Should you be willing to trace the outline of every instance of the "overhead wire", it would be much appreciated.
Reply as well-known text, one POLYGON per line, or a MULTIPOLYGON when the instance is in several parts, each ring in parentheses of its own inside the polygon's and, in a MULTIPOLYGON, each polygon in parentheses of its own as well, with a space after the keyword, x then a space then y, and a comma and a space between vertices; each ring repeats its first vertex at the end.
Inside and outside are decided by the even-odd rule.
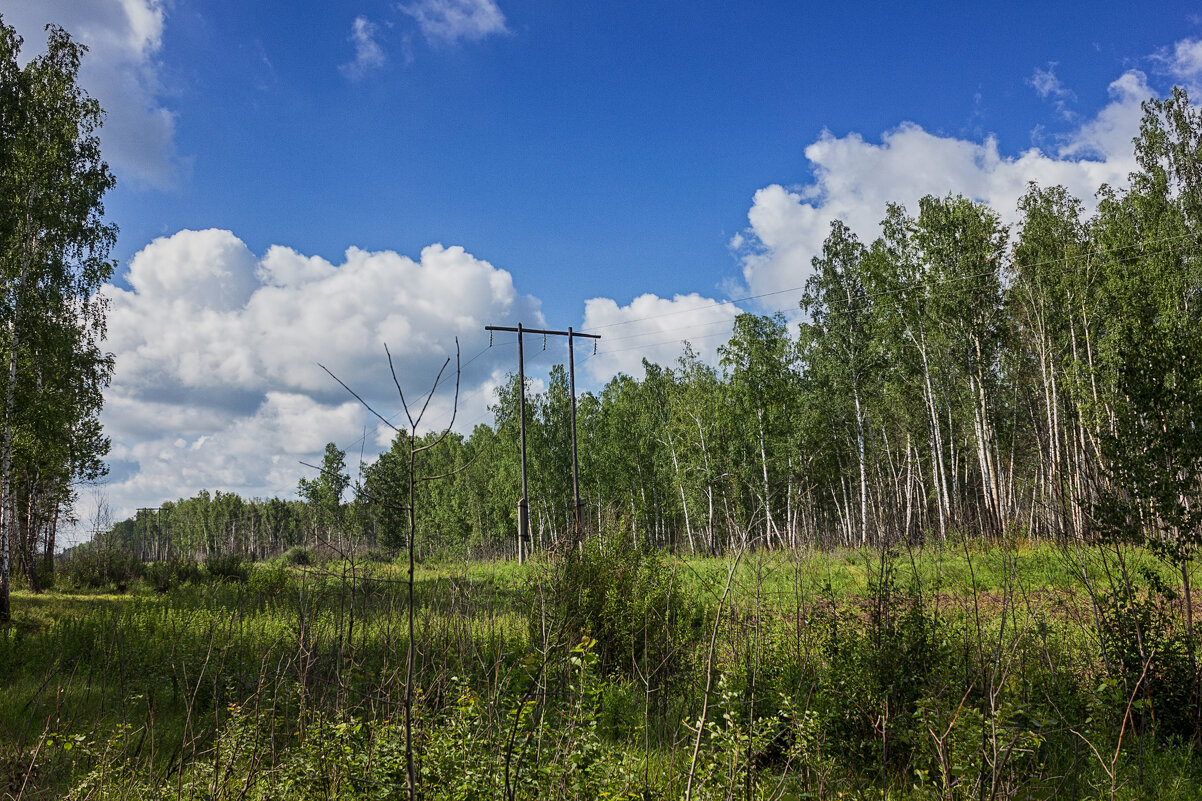
MULTIPOLYGON (((1099 246, 1070 255, 1021 264, 1026 270, 1055 264, 1078 263, 1100 255, 1116 257, 1122 262, 1134 260, 1145 254, 1149 247, 1199 239, 1201 232, 1189 232, 1172 236, 1155 238, 1117 247, 1099 246), (1122 255, 1124 251, 1130 251, 1129 255, 1122 255)), ((581 334, 667 318, 805 290, 805 285, 739 297, 688 308, 669 311, 592 327, 581 334)), ((854 299, 834 299, 824 304, 829 308, 851 309, 860 303, 864 307, 883 298, 917 290, 927 298, 943 293, 932 292, 930 283, 917 287, 901 287, 879 290, 854 299)), ((729 324, 731 320, 718 320, 707 323, 694 324, 606 338, 606 342, 626 341, 674 332, 680 333, 729 324)), ((577 361, 583 363, 592 358, 679 343, 681 337, 583 354, 577 361)), ((974 273, 944 276, 938 279, 936 286, 947 287, 957 282, 1002 275, 998 268, 974 273)), ((461 364, 460 371, 472 364, 493 347, 516 346, 516 340, 495 343, 491 342, 461 364)), ((484 384, 458 397, 459 404, 472 399, 485 391, 488 384, 484 384)), ((366 429, 364 434, 342 449, 347 452, 364 444, 370 434, 366 429)), ((537 363, 545 361, 544 350, 534 350, 529 361, 537 363)), ((487 410, 469 422, 472 429, 490 414, 487 410)), ((693 337, 693 339, 705 339, 725 335, 725 330, 693 337)), ((404 412, 398 408, 388 419, 394 420, 404 412)), ((788 307, 770 309, 768 313, 781 313, 788 307)), ((244 512, 235 522, 242 523, 248 520, 244 512)), ((499 434, 494 429, 491 440, 499 434)))
MULTIPOLYGON (((1021 266, 1028 269, 1070 262, 1076 263, 1100 255, 1115 255, 1125 250, 1135 252, 1131 255, 1119 257, 1125 261, 1140 255, 1150 246, 1168 244, 1200 237, 1199 231, 1145 240, 1120 247, 1098 246, 1067 256, 1026 263, 1021 266)), ((585 328, 579 333, 588 333, 667 318, 805 290, 807 286, 801 285, 767 292, 751 294, 683 309, 678 309, 585 328)), ((825 303, 828 308, 850 310, 860 303, 862 309, 876 301, 914 291, 922 291, 924 299, 944 294, 932 291, 930 282, 916 287, 899 287, 877 290, 862 297, 849 300, 833 299, 825 303)), ((726 330, 686 338, 676 337, 611 349, 600 348, 577 357, 578 363, 605 356, 711 338, 724 335, 726 330)), ((603 339, 604 343, 634 340, 642 338, 695 331, 732 323, 728 318, 704 323, 664 328, 614 337, 608 336, 603 339)), ((948 287, 960 282, 1002 275, 999 268, 971 273, 942 276, 935 281, 935 286, 948 287)), ((461 369, 466 368, 494 347, 513 347, 517 339, 492 341, 490 336, 490 343, 462 364, 461 369)), ((535 348, 527 357, 527 363, 540 364, 550 358, 545 350, 535 348)), ((483 384, 474 390, 460 395, 460 403, 474 398, 486 390, 487 385, 483 384)), ((769 314, 783 313, 792 306, 780 306, 764 310, 769 314)), ((473 427, 490 415, 486 410, 469 423, 473 427)), ((363 443, 366 437, 361 437, 348 446, 348 450, 363 443)), ((393 420, 404 411, 399 409, 388 419, 393 420)))
MULTIPOLYGON (((1092 248, 1068 257, 1058 257, 1038 262, 1025 263, 1021 266, 1029 269, 1068 262, 1080 262, 1092 257, 1110 254, 1114 255, 1116 251, 1129 250, 1137 252, 1126 256, 1118 256, 1124 262, 1142 255, 1149 245, 1176 243, 1181 240, 1202 238, 1202 231, 1146 240, 1117 248, 1105 247, 1092 248)), ((922 286, 885 289, 865 294, 862 308, 867 308, 868 304, 886 297, 900 295, 917 290, 924 291, 924 299, 944 294, 930 290, 931 283, 922 286)), ((936 282, 937 286, 947 287, 959 282, 1002 275, 997 268, 985 271, 940 277, 936 282)), ((742 299, 684 310, 678 310, 608 325, 613 326, 636 323, 732 303, 742 299)), ((636 350, 640 347, 650 348, 677 343, 679 338, 619 349, 602 350, 594 355, 599 356, 636 350)), ((603 341, 615 341, 690 329, 686 327, 661 329, 619 338, 608 338, 603 341)), ((853 300, 834 299, 825 303, 828 308, 853 310, 853 303, 860 303, 861 297, 853 300)), ((778 292, 746 297, 748 299, 797 290, 796 287, 778 292)), ((771 314, 784 312, 788 307, 767 310, 771 314)))
POLYGON ((589 333, 613 327, 651 320, 674 315, 690 313, 716 307, 730 305, 771 296, 805 290, 805 285, 793 287, 740 297, 722 301, 715 301, 705 305, 684 309, 680 309, 648 316, 594 326, 581 333, 589 333))
POLYGON ((711 328, 718 325, 729 326, 732 322, 734 318, 723 318, 723 319, 675 328, 659 329, 616 337, 607 337, 605 341, 610 342, 622 341, 651 335, 668 331, 679 331, 698 330, 706 328, 711 328))

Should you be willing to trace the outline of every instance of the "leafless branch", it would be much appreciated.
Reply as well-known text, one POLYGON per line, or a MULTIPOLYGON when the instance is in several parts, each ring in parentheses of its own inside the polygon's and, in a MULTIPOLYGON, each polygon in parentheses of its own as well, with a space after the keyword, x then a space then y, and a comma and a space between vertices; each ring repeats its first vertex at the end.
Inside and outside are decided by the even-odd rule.
POLYGON ((354 397, 370 412, 378 418, 393 431, 401 431, 394 424, 378 412, 358 394, 321 363, 317 364, 322 369, 336 381, 354 397))
POLYGON ((403 390, 397 377, 393 360, 389 348, 385 342, 385 350, 390 369, 390 372, 405 412, 410 424, 410 429, 415 429, 416 425, 409 411, 409 408, 404 396, 403 390))

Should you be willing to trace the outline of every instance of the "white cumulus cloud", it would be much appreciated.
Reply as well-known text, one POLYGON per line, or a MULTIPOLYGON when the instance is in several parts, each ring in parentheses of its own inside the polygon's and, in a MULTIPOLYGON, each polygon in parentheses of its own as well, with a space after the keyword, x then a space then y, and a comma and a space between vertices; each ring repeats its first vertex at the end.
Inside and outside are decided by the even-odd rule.
MULTIPOLYGON (((1132 154, 1132 139, 1138 132, 1142 101, 1153 94, 1143 73, 1131 70, 1110 85, 1110 103, 1063 138, 1053 154, 1033 147, 1014 157, 1003 156, 996 138, 975 141, 933 134, 910 122, 884 133, 879 143, 870 142, 856 132, 839 138, 827 132, 805 149, 814 180, 805 186, 768 185, 756 192, 748 214, 749 228, 732 239, 731 246, 739 256, 745 288, 754 295, 802 286, 811 273, 811 259, 819 252, 833 220, 842 219, 865 241, 877 236, 888 202, 898 202, 916 214, 918 200, 925 195, 961 194, 990 205, 1008 224, 1017 220, 1017 202, 1031 180, 1046 186, 1061 184, 1088 204, 1101 184, 1124 185, 1135 164, 1132 154)), ((1067 91, 1051 76, 1041 85, 1049 94, 1067 91)))
POLYGON ((1198 80, 1202 80, 1202 39, 1191 39, 1187 38, 1177 42, 1173 47, 1162 52, 1158 55, 1158 59, 1167 67, 1169 72, 1173 77, 1197 86, 1198 80))
POLYGON ((583 331, 601 334, 596 356, 588 356, 585 366, 593 380, 603 381, 620 372, 641 378, 643 358, 662 365, 672 365, 683 351, 683 342, 688 341, 700 359, 714 364, 718 346, 726 341, 733 327, 733 320, 741 310, 732 304, 690 293, 669 299, 650 294, 640 295, 623 307, 610 298, 594 298, 586 301, 583 331))
POLYGON ((175 115, 164 103, 159 60, 165 21, 165 0, 41 0, 8 4, 3 17, 24 38, 23 59, 45 51, 44 25, 56 23, 89 48, 81 67, 80 82, 107 112, 101 135, 105 157, 120 177, 157 188, 169 186, 178 174, 181 166, 175 148, 175 115))
MULTIPOLYGON (((518 293, 510 274, 455 247, 427 246, 416 260, 394 252, 348 248, 340 264, 275 245, 259 258, 228 230, 182 231, 149 244, 129 263, 128 289, 109 287, 108 348, 115 354, 117 367, 102 418, 113 445, 109 498, 119 518, 140 505, 193 494, 201 488, 235 491, 245 496, 290 495, 304 469, 297 462, 318 460, 326 441, 348 448, 348 463, 355 464, 366 431, 368 453, 390 439, 371 416, 317 364, 324 365, 387 417, 401 410, 383 347, 391 349, 398 379, 412 400, 422 397, 459 337, 465 362, 487 345, 486 324, 520 320, 543 326, 538 300, 518 293)), ((464 370, 460 422, 478 420, 510 365, 480 357, 464 370)), ((448 372, 444 391, 433 400, 427 419, 431 426, 446 425, 452 413, 454 375, 448 372)))

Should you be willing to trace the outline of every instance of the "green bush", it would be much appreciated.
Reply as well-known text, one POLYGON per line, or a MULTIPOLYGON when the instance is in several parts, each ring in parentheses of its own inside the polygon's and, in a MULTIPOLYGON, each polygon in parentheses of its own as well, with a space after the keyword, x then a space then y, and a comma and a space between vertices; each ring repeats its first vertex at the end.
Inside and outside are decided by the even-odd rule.
POLYGON ((181 559, 175 562, 175 571, 178 584, 198 584, 203 581, 204 575, 199 563, 191 559, 181 559))
POLYGON ((56 573, 53 562, 39 559, 36 566, 36 571, 39 584, 42 590, 48 590, 54 588, 56 581, 56 573))
POLYGON ((1197 742, 1202 736, 1199 719, 1198 680, 1195 673, 1196 643, 1191 641, 1177 619, 1181 601, 1177 591, 1149 567, 1139 569, 1147 589, 1119 583, 1111 594, 1100 593, 1098 599, 1101 612, 1100 641, 1105 651, 1111 673, 1103 694, 1110 697, 1103 707, 1114 719, 1112 726, 1119 729, 1128 704, 1132 706, 1132 724, 1139 733, 1152 729, 1157 736, 1197 742), (1132 688, 1139 686, 1139 699, 1132 704, 1132 688))
MULTIPOLYGON (((894 770, 903 770, 918 750, 926 746, 929 735, 922 710, 949 701, 954 709, 961 698, 943 690, 978 665, 974 646, 954 624, 940 618, 914 584, 899 586, 891 555, 880 554, 877 572, 869 574, 864 607, 830 604, 813 622, 821 633, 824 662, 819 707, 826 730, 840 752, 858 768, 891 765, 894 770)), ((961 715, 966 717, 974 699, 969 696, 961 715)), ((957 731, 972 728, 964 722, 957 731)))
POLYGON ((200 567, 193 560, 177 559, 148 563, 143 574, 143 579, 151 588, 160 593, 165 593, 174 588, 187 583, 197 583, 202 579, 202 573, 200 567))
MULTIPOLYGON (((695 603, 687 597, 677 576, 659 552, 638 547, 627 530, 602 538, 590 538, 579 555, 570 555, 555 566, 552 582, 555 611, 563 631, 585 634, 594 639, 602 673, 632 676, 653 672, 657 684, 667 680, 679 670, 701 632, 694 623, 705 616, 694 614, 695 603)), ((535 628, 541 626, 541 619, 531 621, 535 628)), ((542 615, 536 603, 534 618, 542 615)))
POLYGON ((312 550, 304 546, 297 545, 289 549, 282 555, 282 559, 288 564, 295 566, 308 566, 313 564, 315 560, 315 556, 312 550))
POLYGON ((160 593, 164 593, 170 590, 175 584, 172 566, 169 562, 153 562, 146 565, 143 575, 143 579, 151 588, 160 593))
POLYGON ((64 564, 64 569, 68 582, 76 588, 98 589, 112 586, 123 593, 132 581, 141 575, 143 568, 141 561, 132 553, 115 547, 86 544, 74 549, 64 564))
POLYGON ((205 561, 205 569, 209 576, 217 580, 228 581, 234 581, 245 583, 249 578, 250 567, 241 554, 235 553, 210 555, 205 561))
POLYGON ((267 599, 277 600, 288 590, 291 582, 291 575, 283 563, 279 561, 274 561, 256 567, 249 572, 248 587, 251 591, 267 599))

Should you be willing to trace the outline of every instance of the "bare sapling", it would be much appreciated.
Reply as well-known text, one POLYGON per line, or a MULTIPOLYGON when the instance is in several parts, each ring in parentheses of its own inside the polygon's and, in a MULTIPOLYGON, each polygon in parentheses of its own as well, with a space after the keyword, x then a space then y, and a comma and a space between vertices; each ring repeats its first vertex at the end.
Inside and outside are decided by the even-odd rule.
MULTIPOLYGON (((410 801, 417 799, 417 777, 414 760, 412 714, 416 650, 415 645, 414 600, 416 520, 415 511, 416 487, 419 482, 447 479, 452 473, 417 477, 417 457, 423 452, 436 447, 447 437, 455 423, 458 405, 461 371, 459 341, 455 338, 456 352, 455 388, 451 421, 430 441, 418 446, 418 433, 431 401, 451 361, 449 357, 444 361, 416 415, 405 397, 391 354, 385 344, 385 349, 392 379, 408 424, 407 429, 399 428, 378 412, 359 395, 326 368, 321 367, 353 396, 370 412, 396 433, 406 436, 409 444, 407 485, 408 505, 404 507, 408 524, 407 551, 407 645, 405 678, 403 700, 407 796, 410 801)), ((466 464, 455 471, 466 469, 466 464)))

